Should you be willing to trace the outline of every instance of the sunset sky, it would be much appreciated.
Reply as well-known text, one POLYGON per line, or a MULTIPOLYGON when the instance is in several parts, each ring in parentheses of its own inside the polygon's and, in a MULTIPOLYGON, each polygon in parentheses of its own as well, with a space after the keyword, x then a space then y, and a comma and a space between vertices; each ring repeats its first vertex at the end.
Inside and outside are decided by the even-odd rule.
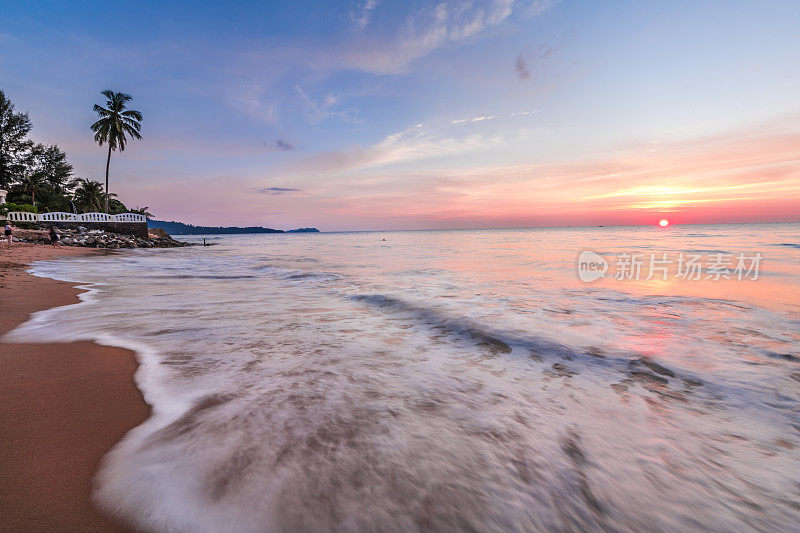
POLYGON ((93 104, 102 102, 101 89, 124 91, 134 96, 132 107, 143 112, 143 139, 111 159, 111 189, 129 206, 149 206, 157 218, 209 225, 315 226, 327 230, 455 228, 655 223, 664 216, 677 223, 800 220, 800 1, 697 2, 535 0, 288 2, 281 7, 267 2, 57 2, 0 0, 0 86, 20 110, 30 112, 34 139, 66 150, 78 176, 103 180, 106 154, 92 140, 93 104))

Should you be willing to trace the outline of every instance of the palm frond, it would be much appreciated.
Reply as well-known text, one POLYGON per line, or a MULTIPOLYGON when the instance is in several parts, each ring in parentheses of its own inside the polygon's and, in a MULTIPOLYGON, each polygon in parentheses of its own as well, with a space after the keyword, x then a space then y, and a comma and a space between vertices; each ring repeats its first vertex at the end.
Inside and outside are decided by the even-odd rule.
POLYGON ((140 139, 142 138, 139 132, 140 128, 139 123, 134 123, 132 124, 126 121, 122 125, 123 130, 129 134, 136 139, 140 139))
POLYGON ((120 114, 122 115, 122 116, 131 118, 135 120, 136 121, 141 121, 142 119, 142 115, 139 111, 133 110, 128 110, 120 114))

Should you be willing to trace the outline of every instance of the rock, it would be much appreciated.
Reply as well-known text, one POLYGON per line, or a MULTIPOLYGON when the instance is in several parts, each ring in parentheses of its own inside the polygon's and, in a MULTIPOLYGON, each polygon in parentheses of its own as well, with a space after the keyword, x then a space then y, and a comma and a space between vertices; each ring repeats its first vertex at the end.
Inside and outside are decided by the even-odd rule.
MULTIPOLYGON (((190 246, 191 244, 175 240, 167 234, 151 239, 143 239, 131 234, 116 234, 101 230, 89 230, 83 226, 76 227, 56 228, 61 244, 67 246, 78 246, 114 249, 127 248, 161 248, 190 246)), ((14 235, 14 242, 28 242, 46 244, 50 243, 49 233, 50 229, 50 224, 40 224, 39 229, 33 230, 18 229, 14 235)))

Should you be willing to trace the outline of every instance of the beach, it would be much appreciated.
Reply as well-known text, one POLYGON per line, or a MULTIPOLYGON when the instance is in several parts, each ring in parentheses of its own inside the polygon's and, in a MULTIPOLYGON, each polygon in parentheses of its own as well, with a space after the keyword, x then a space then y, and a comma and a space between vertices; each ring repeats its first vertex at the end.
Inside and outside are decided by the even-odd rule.
MULTIPOLYGON (((36 275, 91 285, 83 304, 41 313, 8 336, 15 342, 59 342, 88 339, 137 350, 136 382, 153 413, 112 448, 94 477, 93 503, 144 531, 451 530, 509 531, 596 530, 787 530, 798 521, 794 473, 800 452, 795 425, 798 400, 796 327, 800 225, 581 228, 201 236, 216 246, 147 250, 36 264, 36 275), (684 280, 673 265, 666 275, 621 277, 624 252, 677 259, 682 254, 698 254, 708 270, 718 255, 764 257, 757 274, 684 280), (606 279, 583 280, 575 270, 579 252, 588 244, 609 267, 606 279)), ((91 415, 93 426, 121 430, 98 448, 98 458, 128 426, 116 413, 107 418, 91 415)))
MULTIPOLYGON (((147 418, 149 410, 132 379, 137 366, 134 352, 85 342, 55 344, 33 343, 0 343, 0 425, 2 429, 0 451, 0 531, 36 531, 49 530, 120 531, 125 529, 99 513, 90 502, 92 479, 104 455, 131 429, 147 418)), ((4 335, 37 311, 77 303, 79 291, 73 284, 26 274, 27 265, 33 261, 78 255, 87 256, 98 254, 97 250, 73 248, 58 249, 41 245, 17 244, 10 248, 0 247, 0 335, 4 335)))
POLYGON ((0 6, 0 270, 0 532, 107 531, 219 533, 350 532, 800 532, 800 69, 800 2, 588 2, 504 0, 192 3, 165 2, 3 2, 0 6))
POLYGON ((215 246, 115 252, 20 247, 4 260, 19 263, 74 254, 69 260, 37 262, 34 277, 7 266, 0 280, 4 322, 5 342, 1 346, 2 530, 107 530, 118 527, 95 510, 142 531, 554 531, 790 530, 798 521, 795 472, 800 453, 795 413, 800 404, 797 321, 800 292, 800 224, 773 224, 744 226, 630 227, 200 236, 215 246), (705 268, 703 278, 682 279, 674 263, 663 275, 618 276, 629 253, 677 259, 683 254, 699 254, 705 268), (718 256, 764 257, 757 270, 715 279, 709 272, 718 256), (606 278, 581 278, 579 253, 590 242, 596 261, 608 261, 606 278), (87 291, 78 301, 76 282, 87 291))

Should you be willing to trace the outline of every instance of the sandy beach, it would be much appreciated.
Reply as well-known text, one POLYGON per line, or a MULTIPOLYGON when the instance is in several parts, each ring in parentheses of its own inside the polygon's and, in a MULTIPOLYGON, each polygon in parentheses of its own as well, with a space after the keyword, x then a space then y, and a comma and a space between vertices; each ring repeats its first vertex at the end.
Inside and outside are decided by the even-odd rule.
MULTIPOLYGON (((87 531, 118 531, 124 528, 98 513, 90 502, 93 476, 104 454, 131 429, 147 418, 149 410, 132 379, 137 365, 133 352, 84 342, 62 344, 0 344, 0 510, 0 531, 78 530, 87 531)), ((58 249, 40 245, 20 244, 0 249, 0 336, 25 321, 34 311, 76 303, 80 292, 72 284, 33 276, 25 272, 27 265, 33 261, 68 256, 97 254, 97 250, 73 248, 58 249)))

